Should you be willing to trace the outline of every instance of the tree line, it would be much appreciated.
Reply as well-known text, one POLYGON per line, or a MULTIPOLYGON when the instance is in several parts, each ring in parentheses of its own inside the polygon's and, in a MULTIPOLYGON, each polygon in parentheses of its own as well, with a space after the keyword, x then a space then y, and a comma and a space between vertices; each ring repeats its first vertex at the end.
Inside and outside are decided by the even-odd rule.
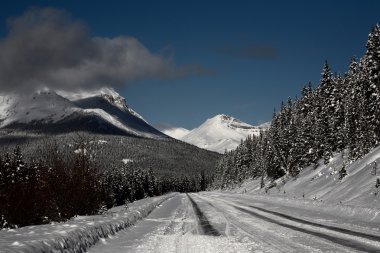
MULTIPOLYGON (((51 142, 58 141, 62 147, 69 145, 80 135, 94 142, 96 150, 97 162, 100 168, 108 168, 112 164, 118 164, 124 159, 133 160, 135 166, 146 169, 151 167, 157 176, 167 177, 187 175, 189 177, 200 174, 203 171, 212 174, 217 161, 221 156, 220 154, 195 147, 195 146, 173 139, 161 140, 116 135, 96 134, 85 132, 73 132, 55 135, 34 135, 27 132, 23 133, 17 132, 0 132, 0 153, 12 152, 17 146, 21 147, 25 159, 28 160, 34 158, 39 153, 39 149, 45 146, 46 141, 51 142)), ((66 152, 66 148, 61 148, 62 152, 66 152)), ((73 152, 69 148, 67 152, 73 152)))
POLYGON ((143 168, 134 162, 111 164, 107 167, 97 158, 97 142, 86 138, 78 137, 70 145, 66 146, 54 141, 47 141, 40 150, 26 162, 19 147, 12 152, 0 155, 0 228, 21 226, 48 223, 52 221, 64 221, 78 215, 88 215, 97 214, 116 205, 123 205, 143 198, 161 195, 170 192, 185 192, 205 190, 210 178, 203 172, 190 176, 161 177, 156 175, 153 168, 143 168))
POLYGON ((285 175, 297 176, 301 169, 307 166, 318 163, 322 158, 326 164, 335 152, 346 152, 347 159, 354 160, 362 157, 379 144, 380 138, 380 26, 375 25, 369 35, 365 55, 360 59, 353 57, 347 72, 342 75, 333 73, 328 62, 324 65, 320 82, 315 89, 310 83, 303 87, 300 98, 288 99, 287 103, 282 103, 280 110, 274 113, 270 128, 258 136, 250 136, 239 145, 236 150, 225 153, 218 163, 215 174, 214 187, 219 188, 227 188, 236 186, 246 179, 267 176, 272 179, 276 179, 285 175))

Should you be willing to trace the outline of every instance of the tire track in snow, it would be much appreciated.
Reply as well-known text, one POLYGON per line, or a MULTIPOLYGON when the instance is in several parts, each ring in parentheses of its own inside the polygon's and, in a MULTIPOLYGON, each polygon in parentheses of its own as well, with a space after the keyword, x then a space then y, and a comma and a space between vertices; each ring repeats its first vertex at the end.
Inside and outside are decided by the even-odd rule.
POLYGON ((206 216, 202 213, 197 204, 188 194, 186 194, 190 201, 190 202, 192 205, 195 213, 198 218, 200 227, 205 235, 216 236, 221 236, 221 235, 209 222, 206 216))
POLYGON ((196 222, 184 222, 184 221, 189 219, 190 218, 195 221, 197 219, 191 204, 188 197, 184 197, 183 200, 183 204, 185 207, 185 211, 184 215, 182 219, 182 235, 186 235, 191 233, 193 232, 199 233, 198 224, 197 226, 196 222))
POLYGON ((210 206, 219 214, 224 218, 226 226, 225 224, 225 232, 224 232, 227 237, 230 237, 231 235, 230 230, 231 224, 229 220, 230 219, 227 219, 226 215, 217 208, 210 202, 207 200, 206 200, 198 195, 196 196, 200 199, 201 199, 210 206))
MULTIPOLYGON (((296 249, 276 240, 272 236, 271 240, 267 240, 267 238, 256 231, 252 233, 252 229, 244 223, 235 218, 238 217, 231 215, 227 215, 226 210, 222 208, 222 209, 217 207, 210 202, 207 198, 198 194, 197 197, 208 203, 211 206, 219 213, 225 217, 227 223, 229 223, 229 226, 233 228, 242 236, 246 236, 250 238, 255 242, 259 241, 259 242, 264 244, 271 249, 268 251, 262 251, 265 252, 296 252, 294 251, 300 252, 299 249, 296 249)), ((231 203, 227 203, 230 207, 236 208, 231 203)), ((226 203, 225 201, 219 199, 217 200, 226 203)))
POLYGON ((297 231, 301 232, 322 238, 337 244, 357 250, 367 252, 373 253, 377 253, 379 252, 379 248, 367 245, 365 245, 359 242, 341 238, 315 231, 310 230, 292 225, 278 221, 250 210, 236 206, 234 206, 236 209, 249 214, 258 218, 266 221, 272 223, 297 231))
MULTIPOLYGON (((349 236, 354 236, 369 241, 368 244, 376 243, 378 246, 380 242, 380 236, 378 235, 357 231, 344 228, 325 224, 318 223, 298 218, 285 214, 279 212, 273 211, 252 205, 248 205, 240 201, 229 201, 220 199, 221 201, 234 207, 247 207, 256 209, 260 211, 292 221, 299 223, 302 225, 307 225, 324 229, 329 230, 336 233, 340 233, 349 236), (236 206, 230 202, 241 205, 243 206, 236 206)), ((376 252, 380 252, 378 248, 376 252)))
POLYGON ((298 218, 292 216, 277 212, 258 207, 251 205, 248 206, 263 212, 267 213, 290 220, 300 223, 313 226, 322 228, 338 232, 345 234, 352 235, 357 237, 361 237, 365 239, 372 240, 376 242, 380 242, 380 236, 367 234, 362 232, 355 231, 343 228, 327 225, 322 224, 309 221, 298 218))

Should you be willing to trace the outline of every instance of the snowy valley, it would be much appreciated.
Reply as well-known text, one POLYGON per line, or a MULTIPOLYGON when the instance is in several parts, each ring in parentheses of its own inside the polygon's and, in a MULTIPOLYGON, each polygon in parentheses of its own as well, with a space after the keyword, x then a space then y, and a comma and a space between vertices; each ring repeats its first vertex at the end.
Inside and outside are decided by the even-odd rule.
MULTIPOLYGON (((370 15, 371 5, 349 11, 333 2, 322 11, 311 3, 320 14, 318 19, 305 7, 299 8, 292 3, 270 4, 266 12, 260 11, 261 1, 243 10, 241 2, 235 14, 233 3, 180 3, 180 8, 174 3, 126 3, 120 0, 117 4, 83 3, 86 22, 97 25, 104 35, 95 36, 96 32, 64 9, 32 7, 19 17, 7 17, 9 33, 0 38, 0 253, 154 253, 221 253, 246 252, 269 253, 380 252, 380 25, 373 26, 361 58, 353 57, 345 72, 339 74, 344 63, 336 61, 345 45, 357 38, 366 16, 378 18, 378 13, 370 15), (336 70, 326 60, 318 80, 308 68, 311 61, 318 65, 326 52, 331 53, 336 70), (215 115, 193 129, 150 122, 178 122, 184 126, 197 125, 194 115, 215 115), (155 52, 151 51, 136 38, 125 35, 116 35, 119 28, 138 33, 155 52), (267 122, 260 125, 251 125, 219 111, 233 112, 243 120, 249 115, 258 115, 251 122, 267 122), (351 14, 345 22, 356 21, 355 25, 334 26, 347 13, 351 14), (283 34, 264 23, 280 24, 288 41, 280 38, 283 34), (274 98, 286 100, 277 102, 272 118, 267 114, 272 108, 274 98), (314 81, 300 88, 299 83, 305 83, 306 74, 314 81), (288 95, 296 86, 298 94, 288 95), (325 39, 326 34, 338 42, 325 39), (323 50, 330 42, 334 47, 323 50), (247 22, 251 26, 240 29, 247 22), (300 24, 308 28, 300 31, 300 24)), ((5 12, 15 13, 4 5, 5 12)))

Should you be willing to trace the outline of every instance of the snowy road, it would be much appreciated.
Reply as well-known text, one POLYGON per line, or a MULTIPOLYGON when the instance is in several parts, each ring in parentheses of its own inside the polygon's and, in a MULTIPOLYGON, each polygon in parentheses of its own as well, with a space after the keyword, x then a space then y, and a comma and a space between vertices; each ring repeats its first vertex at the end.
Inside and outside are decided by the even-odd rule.
POLYGON ((351 226, 343 221, 340 226, 339 220, 319 213, 313 218, 314 213, 296 209, 292 210, 284 208, 285 212, 281 212, 282 206, 273 206, 265 201, 261 202, 242 195, 214 193, 188 194, 179 194, 161 204, 145 219, 137 223, 133 226, 109 238, 102 240, 94 246, 90 248, 89 252, 380 252, 380 234, 376 224, 367 227, 351 226))

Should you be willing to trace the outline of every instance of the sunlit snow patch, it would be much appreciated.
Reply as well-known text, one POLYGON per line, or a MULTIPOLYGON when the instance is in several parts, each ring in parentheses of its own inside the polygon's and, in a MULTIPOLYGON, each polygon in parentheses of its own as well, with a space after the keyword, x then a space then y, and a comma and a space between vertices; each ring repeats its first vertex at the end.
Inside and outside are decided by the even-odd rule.
POLYGON ((133 162, 133 161, 134 160, 130 159, 125 158, 127 159, 122 159, 122 161, 125 165, 126 164, 133 162))

